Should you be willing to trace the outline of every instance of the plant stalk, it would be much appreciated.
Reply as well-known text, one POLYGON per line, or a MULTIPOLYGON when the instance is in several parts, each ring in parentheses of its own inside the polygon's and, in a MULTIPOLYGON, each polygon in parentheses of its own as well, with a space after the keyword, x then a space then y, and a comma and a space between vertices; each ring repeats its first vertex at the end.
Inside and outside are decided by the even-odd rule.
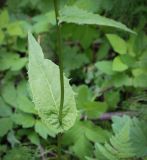
MULTIPOLYGON (((63 60, 62 47, 61 32, 61 27, 58 20, 59 14, 58 4, 58 0, 54 0, 54 7, 56 20, 57 34, 57 51, 59 59, 59 63, 60 75, 60 90, 61 94, 59 95, 61 95, 60 100, 59 117, 59 122, 61 126, 62 124, 62 113, 64 102, 64 81, 63 66, 63 60)), ((58 143, 58 160, 61 160, 61 140, 62 136, 60 132, 57 137, 58 141, 57 139, 58 143)))
POLYGON ((63 67, 63 59, 62 48, 61 44, 62 46, 61 37, 61 29, 58 19, 59 15, 58 6, 58 0, 54 0, 54 5, 56 18, 57 34, 57 50, 59 58, 59 62, 60 74, 60 78, 61 94, 60 104, 59 115, 59 122, 62 126, 62 113, 64 101, 64 82, 63 67))

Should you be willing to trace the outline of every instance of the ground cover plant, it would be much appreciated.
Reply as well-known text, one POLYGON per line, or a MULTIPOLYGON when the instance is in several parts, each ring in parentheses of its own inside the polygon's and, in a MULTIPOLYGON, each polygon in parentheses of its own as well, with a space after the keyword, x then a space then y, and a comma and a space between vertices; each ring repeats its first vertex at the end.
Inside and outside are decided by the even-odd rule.
POLYGON ((137 0, 133 1, 124 0, 123 2, 116 0, 111 1, 107 0, 61 0, 42 1, 36 0, 25 0, 21 1, 15 0, 2 0, 0 3, 0 93, 0 159, 5 160, 56 160, 147 160, 147 126, 146 128, 147 101, 146 89, 147 85, 147 37, 146 32, 147 4, 145 0, 141 1, 137 0))

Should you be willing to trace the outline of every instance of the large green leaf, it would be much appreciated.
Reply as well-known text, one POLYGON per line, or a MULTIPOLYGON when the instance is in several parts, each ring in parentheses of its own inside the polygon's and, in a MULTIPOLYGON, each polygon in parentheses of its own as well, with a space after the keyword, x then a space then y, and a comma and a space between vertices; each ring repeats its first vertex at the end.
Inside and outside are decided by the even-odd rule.
POLYGON ((133 31, 123 24, 119 22, 117 22, 111 19, 101 16, 97 14, 95 14, 88 12, 85 10, 78 8, 74 6, 75 7, 69 7, 67 6, 63 8, 60 12, 59 21, 60 23, 63 22, 71 23, 82 24, 94 25, 107 26, 116 28, 121 29, 128 32, 134 33, 133 31))
POLYGON ((69 84, 69 81, 65 76, 64 79, 65 85, 64 83, 65 93, 64 104, 62 112, 62 124, 59 123, 59 119, 60 97, 60 82, 59 67, 55 64, 49 60, 45 59, 44 58, 42 50, 39 44, 35 41, 34 37, 30 34, 29 35, 29 70, 28 68, 29 81, 31 89, 33 96, 33 100, 38 111, 39 115, 46 125, 55 129, 56 129, 56 133, 62 132, 69 129, 71 127, 72 127, 75 122, 77 113, 75 101, 74 97, 74 93, 72 89, 69 84))

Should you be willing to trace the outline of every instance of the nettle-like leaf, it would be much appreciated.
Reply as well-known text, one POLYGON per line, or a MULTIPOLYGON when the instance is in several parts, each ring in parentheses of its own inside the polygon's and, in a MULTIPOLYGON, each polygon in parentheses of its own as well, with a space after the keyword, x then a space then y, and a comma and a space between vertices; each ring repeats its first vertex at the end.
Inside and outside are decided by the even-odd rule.
POLYGON ((69 86, 69 81, 65 76, 64 79, 64 85, 65 93, 64 104, 62 112, 62 124, 59 123, 59 117, 60 99, 61 95, 60 94, 60 80, 59 67, 51 61, 44 58, 42 50, 40 46, 31 34, 29 34, 29 66, 28 68, 29 82, 31 89, 33 97, 34 102, 39 115, 48 127, 53 127, 56 131, 56 133, 63 132, 71 127, 72 127, 75 122, 77 113, 74 95, 74 93, 70 85, 69 86))
POLYGON ((91 142, 95 143, 96 142, 104 143, 109 137, 110 135, 111 134, 107 131, 102 129, 102 128, 95 125, 92 122, 88 121, 83 122, 79 121, 77 121, 73 128, 66 132, 63 137, 63 144, 66 145, 71 145, 70 148, 71 151, 78 157, 83 160, 85 159, 85 156, 92 156, 93 146, 91 142))
POLYGON ((101 160, 117 160, 133 158, 139 158, 143 157, 147 155, 147 135, 146 137, 147 131, 146 122, 144 121, 142 121, 136 118, 131 118, 127 116, 121 117, 123 118, 115 116, 114 118, 113 116, 113 124, 112 126, 114 134, 110 139, 108 143, 107 141, 104 145, 102 145, 99 143, 96 144, 96 149, 95 153, 97 158, 101 160))
POLYGON ((96 25, 105 26, 117 28, 128 32, 135 33, 125 25, 119 22, 114 21, 114 20, 101 16, 97 14, 92 13, 85 10, 79 8, 75 6, 69 7, 71 6, 66 6, 60 11, 59 22, 62 23, 62 22, 73 23, 77 24, 81 25, 79 24, 83 25, 81 24, 96 25))

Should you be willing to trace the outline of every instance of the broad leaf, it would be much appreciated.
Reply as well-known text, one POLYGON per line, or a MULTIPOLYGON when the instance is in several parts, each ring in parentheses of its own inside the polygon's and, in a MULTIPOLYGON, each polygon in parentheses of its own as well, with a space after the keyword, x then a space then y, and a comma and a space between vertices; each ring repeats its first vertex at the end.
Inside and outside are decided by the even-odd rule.
POLYGON ((107 26, 116 28, 121 29, 128 32, 134 33, 133 31, 128 28, 123 24, 119 22, 117 22, 111 19, 101 16, 97 14, 95 14, 88 12, 85 10, 78 8, 74 6, 75 7, 69 7, 67 6, 63 8, 60 12, 59 21, 60 23, 65 22, 70 23, 83 24, 94 25, 107 26))
POLYGON ((56 133, 62 132, 69 129, 71 127, 72 127, 76 119, 77 112, 76 107, 74 96, 74 93, 72 89, 69 84, 69 80, 65 77, 64 78, 65 85, 64 83, 65 93, 64 104, 62 112, 62 124, 59 123, 59 119, 60 97, 60 82, 59 67, 55 64, 49 60, 45 59, 44 58, 42 50, 38 43, 35 40, 31 34, 29 34, 29 70, 28 68, 29 81, 31 89, 33 96, 33 100, 38 111, 39 115, 46 125, 55 129, 56 129, 56 133))

